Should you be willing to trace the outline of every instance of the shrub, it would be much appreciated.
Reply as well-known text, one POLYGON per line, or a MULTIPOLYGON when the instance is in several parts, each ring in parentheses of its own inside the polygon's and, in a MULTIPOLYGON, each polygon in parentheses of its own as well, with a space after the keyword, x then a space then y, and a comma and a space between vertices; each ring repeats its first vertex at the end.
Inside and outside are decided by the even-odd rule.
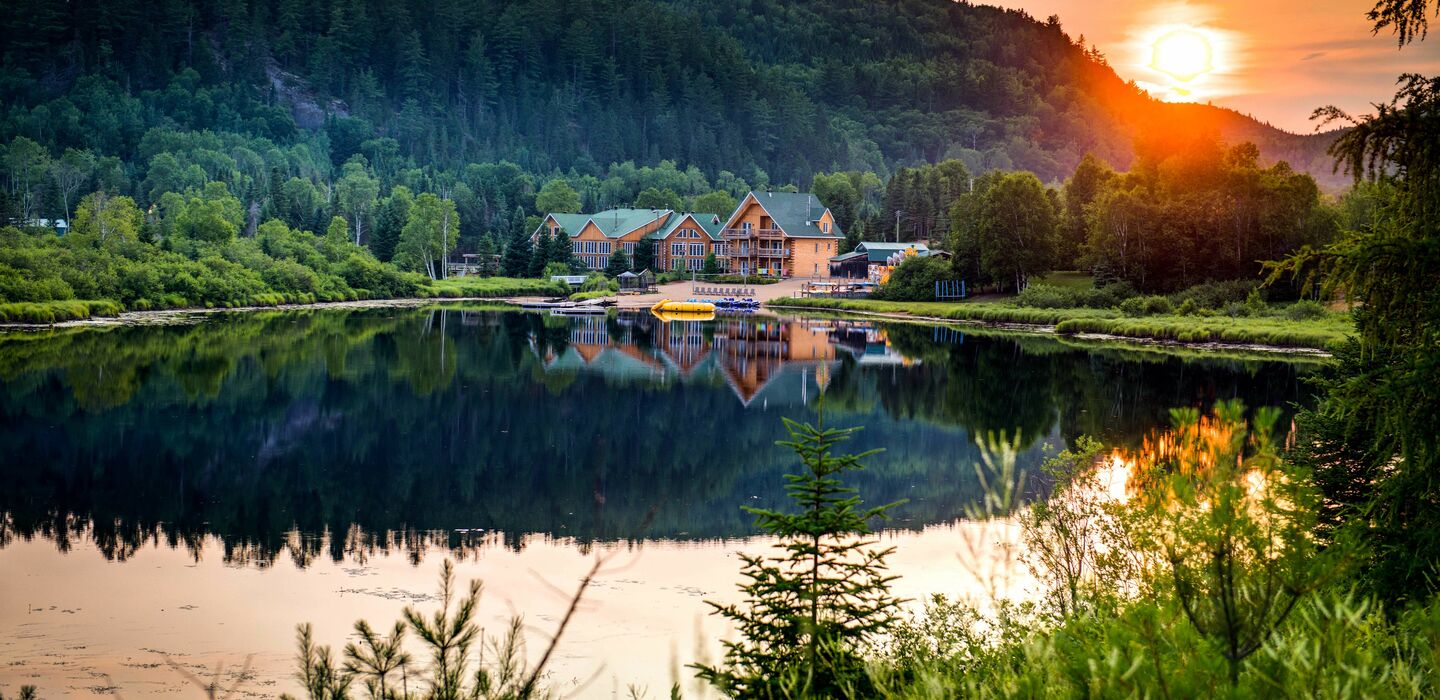
POLYGON ((1243 303, 1259 288, 1257 282, 1250 280, 1229 280, 1218 282, 1207 282, 1194 286, 1171 295, 1172 302, 1182 307, 1187 301, 1192 301, 1195 308, 1220 309, 1231 303, 1243 303))
POLYGON ((935 281, 954 279, 954 273, 948 261, 939 257, 911 257, 904 261, 892 271, 887 282, 878 289, 874 296, 878 299, 897 301, 930 301, 935 299, 935 281))
POLYGON ((581 285, 579 291, 586 292, 618 291, 618 282, 607 278, 604 274, 596 273, 591 273, 581 285))
POLYGON ((1288 319, 1296 321, 1311 320, 1321 318, 1327 313, 1324 306, 1318 302, 1310 300, 1302 300, 1288 306, 1284 311, 1284 316, 1288 319))
POLYGON ((1121 312, 1127 316, 1143 316, 1165 314, 1171 313, 1173 307, 1168 297, 1153 295, 1131 297, 1121 302, 1118 307, 1121 312))
POLYGON ((1021 306, 1037 308, 1111 308, 1134 295, 1134 289, 1127 283, 1120 282, 1107 285, 1101 288, 1074 288, 1054 286, 1041 283, 1031 284, 1017 296, 1016 303, 1021 306))

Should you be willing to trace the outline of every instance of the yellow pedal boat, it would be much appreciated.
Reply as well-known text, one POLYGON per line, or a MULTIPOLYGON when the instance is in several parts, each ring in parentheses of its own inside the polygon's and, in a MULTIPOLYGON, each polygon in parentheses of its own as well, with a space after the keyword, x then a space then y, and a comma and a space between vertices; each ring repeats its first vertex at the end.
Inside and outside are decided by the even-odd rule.
POLYGON ((713 314, 715 310, 715 304, 708 302, 686 301, 675 301, 664 299, 651 306, 651 311, 658 313, 664 312, 673 313, 698 314, 713 314))

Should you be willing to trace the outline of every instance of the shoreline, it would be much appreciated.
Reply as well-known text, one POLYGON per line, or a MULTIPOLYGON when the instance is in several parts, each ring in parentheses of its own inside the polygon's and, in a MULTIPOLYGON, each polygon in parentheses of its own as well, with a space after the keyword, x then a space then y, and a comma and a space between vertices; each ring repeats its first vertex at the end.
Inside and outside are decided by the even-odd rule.
POLYGON ((276 311, 322 309, 410 308, 440 303, 465 302, 487 302, 507 305, 528 297, 408 297, 402 298, 292 304, 214 308, 193 307, 173 309, 122 312, 115 316, 101 316, 50 323, 0 323, 0 333, 9 331, 30 332, 64 328, 103 327, 152 325, 177 325, 195 322, 191 317, 201 317, 214 314, 237 312, 276 311))
MULTIPOLYGON (((768 303, 764 308, 788 312, 821 313, 831 315, 876 318, 897 321, 978 328, 1160 348, 1175 348, 1199 350, 1236 351, 1327 359, 1333 357, 1332 353, 1321 348, 1212 341, 1188 341, 1151 337, 1137 337, 1103 333, 1060 333, 1055 325, 945 318, 920 314, 842 309, 828 309, 809 306, 768 303)), ((115 316, 104 316, 50 323, 0 323, 0 333, 11 332, 30 333, 53 329, 155 325, 179 325, 197 322, 207 316, 219 313, 324 309, 413 308, 439 304, 483 302, 504 305, 516 305, 524 300, 538 298, 525 296, 498 297, 418 297, 225 308, 191 308, 124 312, 115 316)))
POLYGON ((765 308, 797 312, 804 312, 875 317, 890 320, 983 328, 1003 331, 1128 344, 1153 347, 1254 352, 1259 353, 1310 357, 1329 359, 1334 354, 1324 349, 1298 346, 1284 346, 1249 343, 1230 343, 1218 341, 1184 341, 1152 337, 1139 337, 1101 333, 1059 333, 1056 324, 1032 324, 1016 322, 1001 322, 966 319, 955 319, 906 313, 884 312, 847 309, 827 309, 822 307, 767 304, 765 308))

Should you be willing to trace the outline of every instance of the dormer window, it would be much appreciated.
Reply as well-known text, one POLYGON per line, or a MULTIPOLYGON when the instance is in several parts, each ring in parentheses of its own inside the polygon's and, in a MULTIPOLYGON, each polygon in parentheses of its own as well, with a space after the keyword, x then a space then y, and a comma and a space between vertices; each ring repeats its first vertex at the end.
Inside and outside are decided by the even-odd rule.
POLYGON ((823 233, 828 234, 831 232, 831 226, 829 222, 821 222, 821 229, 823 233))

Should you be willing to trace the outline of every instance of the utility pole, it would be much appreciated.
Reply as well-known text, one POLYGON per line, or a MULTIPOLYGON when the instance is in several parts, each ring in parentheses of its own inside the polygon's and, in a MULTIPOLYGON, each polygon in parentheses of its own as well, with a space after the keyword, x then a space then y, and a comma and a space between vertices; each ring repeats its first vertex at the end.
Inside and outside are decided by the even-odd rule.
POLYGON ((895 214, 896 220, 895 227, 895 231, 896 243, 900 242, 900 225, 901 217, 904 211, 896 209, 895 214))

